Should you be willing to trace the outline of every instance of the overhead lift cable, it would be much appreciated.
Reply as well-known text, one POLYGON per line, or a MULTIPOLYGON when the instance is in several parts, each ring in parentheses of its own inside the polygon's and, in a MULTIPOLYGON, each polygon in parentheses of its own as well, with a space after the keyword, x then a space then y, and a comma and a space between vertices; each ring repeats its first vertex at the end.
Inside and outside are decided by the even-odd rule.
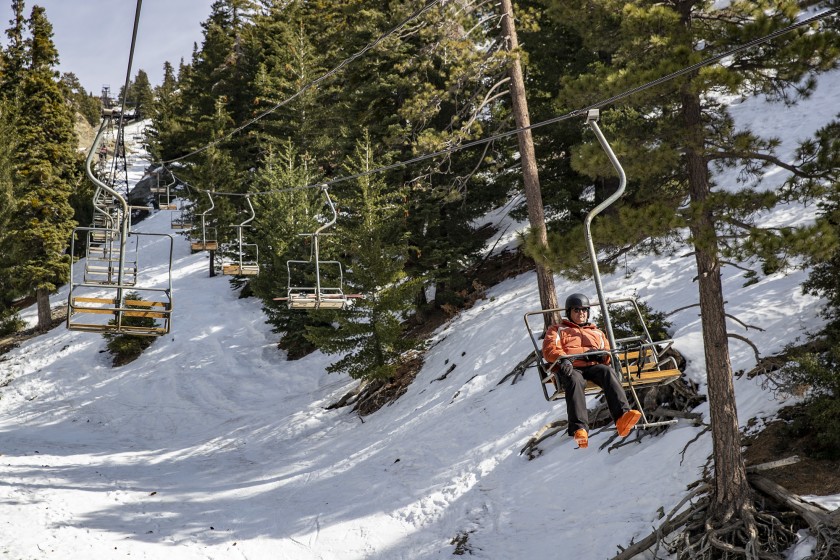
POLYGON ((230 138, 264 118, 295 99, 311 88, 316 86, 362 56, 409 23, 422 15, 437 4, 444 4, 449 0, 431 0, 399 23, 357 52, 341 61, 337 66, 301 87, 297 92, 251 119, 219 138, 202 147, 182 156, 161 162, 159 163, 165 164, 177 162, 201 153, 213 147, 230 138))
MULTIPOLYGON (((797 29, 827 18, 840 12, 840 8, 832 8, 773 32, 653 80, 584 107, 523 127, 516 128, 487 137, 418 156, 361 172, 307 185, 280 190, 257 192, 250 192, 248 196, 255 196, 281 192, 288 192, 305 189, 320 189, 324 185, 328 186, 406 167, 410 165, 486 144, 516 135, 523 131, 535 129, 567 120, 586 116, 592 109, 600 109, 626 98, 720 61, 726 58, 768 42, 797 29)), ((174 160, 163 162, 165 164, 180 160, 201 152, 249 126, 272 111, 288 102, 290 98, 233 131, 226 136, 200 149, 174 160)), ((247 196, 242 193, 224 192, 213 191, 215 195, 232 196, 247 196)), ((432 2, 420 10, 425 11, 436 2, 432 2)), ((361 51, 341 64, 342 65, 363 52, 361 51)), ((380 41, 386 34, 370 45, 380 41)), ((399 25, 406 25, 408 19, 399 25)), ((332 71, 317 80, 325 78, 332 71)), ((313 82, 304 87, 312 86, 313 82)), ((301 94, 302 90, 294 95, 301 94)))
MULTIPOLYGON (((75 277, 72 259, 70 267, 70 285, 66 326, 71 330, 153 336, 160 336, 169 333, 172 308, 172 259, 173 237, 168 234, 130 232, 132 208, 122 195, 96 177, 91 168, 93 156, 112 120, 112 114, 106 114, 85 161, 85 172, 97 188, 93 200, 94 208, 107 218, 100 224, 95 223, 90 227, 76 227, 71 237, 71 254, 76 255, 74 243, 77 238, 86 240, 86 261, 94 254, 100 257, 100 270, 92 270, 86 262, 85 273, 81 279, 75 277), (139 250, 140 236, 164 238, 168 240, 168 274, 164 285, 142 285, 138 279, 137 259, 132 264, 126 261, 130 238, 135 252, 139 250), (142 299, 142 295, 152 295, 153 301, 142 299)), ((123 110, 120 115, 119 133, 122 134, 125 100, 132 62, 142 1, 138 0, 127 73, 127 80, 123 98, 123 110)))

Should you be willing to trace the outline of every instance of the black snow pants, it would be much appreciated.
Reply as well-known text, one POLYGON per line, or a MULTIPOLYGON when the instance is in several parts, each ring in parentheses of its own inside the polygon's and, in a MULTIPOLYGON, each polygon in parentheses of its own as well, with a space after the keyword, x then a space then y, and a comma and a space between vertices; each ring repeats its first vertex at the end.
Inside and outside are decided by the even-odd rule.
POLYGON ((588 430, 588 414, 584 390, 587 381, 592 381, 603 389, 606 399, 610 414, 614 422, 630 409, 626 396, 614 370, 609 366, 602 364, 597 364, 580 368, 575 368, 569 376, 562 376, 564 385, 568 419, 568 432, 571 436, 579 429, 588 430))

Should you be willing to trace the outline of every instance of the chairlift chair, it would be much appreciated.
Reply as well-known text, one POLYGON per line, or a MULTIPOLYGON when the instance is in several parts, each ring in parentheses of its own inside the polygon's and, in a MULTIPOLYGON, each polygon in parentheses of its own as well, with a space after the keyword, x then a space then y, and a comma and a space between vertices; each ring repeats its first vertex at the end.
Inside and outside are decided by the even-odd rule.
POLYGON ((160 185, 160 175, 165 168, 161 167, 155 171, 156 181, 156 185, 150 187, 150 192, 158 195, 158 206, 160 210, 177 210, 177 206, 173 201, 174 196, 171 193, 170 189, 176 182, 174 175, 170 182, 164 185, 160 185))
POLYGON ((200 241, 193 241, 191 244, 192 251, 202 251, 206 250, 211 251, 216 251, 218 248, 218 244, 215 233, 215 228, 209 228, 209 232, 206 221, 207 216, 215 207, 213 199, 210 192, 206 192, 210 205, 208 209, 203 211, 200 215, 201 231, 201 236, 200 241), (213 234, 208 236, 208 233, 213 234))
POLYGON ((170 218, 171 228, 180 230, 191 229, 193 225, 193 213, 191 208, 187 206, 184 199, 181 199, 180 207, 171 211, 170 218))
POLYGON ((332 214, 331 220, 319 227, 314 233, 298 234, 312 239, 309 260, 287 260, 287 297, 273 298, 278 301, 286 301, 290 309, 344 309, 352 299, 363 297, 359 294, 345 294, 343 287, 343 269, 340 262, 334 260, 324 261, 320 259, 319 244, 319 237, 327 229, 333 226, 337 220, 337 212, 328 192, 327 186, 322 184, 321 191, 332 214), (323 267, 337 269, 337 281, 331 284, 324 281, 323 267), (314 279, 314 285, 305 284, 297 281, 298 277, 305 276, 308 272, 314 279))
MULTIPOLYGON (((630 391, 642 416, 637 426, 644 429, 676 423, 676 419, 659 422, 649 422, 636 392, 637 388, 659 386, 673 382, 681 376, 675 360, 665 355, 673 341, 652 341, 638 306, 633 297, 608 301, 604 296, 597 258, 591 233, 591 225, 593 218, 621 197, 626 187, 626 174, 598 125, 599 109, 588 111, 586 122, 595 135, 619 176, 620 182, 619 187, 613 194, 590 211, 584 220, 584 235, 593 269, 593 276, 606 333, 610 347, 611 363, 623 386, 630 391), (608 304, 630 302, 635 309, 643 331, 629 338, 615 340, 608 304)), ((544 327, 547 317, 555 316, 564 310, 557 308, 525 313, 524 320, 534 349, 542 390, 546 400, 552 401, 564 396, 564 392, 557 380, 557 376, 552 369, 555 364, 549 364, 543 359, 541 341, 544 332, 535 328, 529 321, 538 316, 544 327), (549 393, 549 386, 554 387, 553 391, 549 393)), ((600 386, 588 384, 584 391, 588 394, 600 392, 600 386)), ((563 357, 574 359, 580 356, 573 355, 563 357)))
POLYGON ((250 210, 250 217, 241 223, 233 226, 237 230, 236 259, 222 264, 222 275, 243 276, 255 276, 259 274, 259 249, 256 243, 244 243, 243 231, 255 217, 255 211, 251 202, 250 196, 246 196, 246 201, 250 210))
MULTIPOLYGON (((86 239, 85 273, 77 275, 73 259, 70 266, 70 284, 66 325, 68 329, 91 332, 122 333, 146 336, 159 336, 169 332, 172 307, 172 282, 171 278, 173 237, 168 234, 130 232, 130 212, 132 208, 121 195, 94 175, 91 169, 91 161, 109 123, 104 120, 86 159, 86 173, 96 186, 113 198, 117 211, 103 210, 105 226, 76 227, 71 237, 71 254, 76 255, 75 243, 77 239, 86 239), (140 238, 161 237, 169 240, 169 256, 168 279, 164 285, 143 285, 139 280, 137 260, 127 261, 127 254, 130 250, 136 253, 140 245, 140 238), (91 258, 100 263, 94 266, 87 262, 91 258), (104 270, 95 270, 97 265, 104 270)), ((94 206, 100 202, 94 194, 94 206)))
MULTIPOLYGON (((640 330, 627 337, 614 340, 611 344, 611 350, 602 352, 611 356, 611 362, 623 387, 631 392, 643 416, 638 427, 647 428, 675 423, 677 421, 649 422, 636 392, 637 389, 666 385, 677 380, 682 374, 677 365, 675 358, 668 353, 673 344, 671 339, 653 341, 649 332, 638 304, 633 297, 610 300, 603 307, 619 305, 631 306, 635 313, 636 323, 640 326, 640 330)), ((565 395, 564 388, 558 381, 554 366, 544 360, 542 352, 542 341, 546 316, 564 312, 562 308, 556 308, 525 313, 524 319, 533 347, 543 395, 548 402, 562 399, 565 395)), ((585 394, 589 395, 601 393, 602 388, 589 381, 585 387, 585 394)), ((563 357, 573 361, 579 358, 591 359, 591 354, 569 355, 563 357)), ((593 307, 601 304, 594 302, 593 307)))

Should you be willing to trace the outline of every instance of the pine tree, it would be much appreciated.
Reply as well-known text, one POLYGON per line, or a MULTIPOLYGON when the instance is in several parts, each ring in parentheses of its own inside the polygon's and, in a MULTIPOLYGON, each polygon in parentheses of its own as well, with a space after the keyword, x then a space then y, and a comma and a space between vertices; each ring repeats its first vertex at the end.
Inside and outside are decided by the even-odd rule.
POLYGON ((150 82, 147 74, 144 70, 140 69, 131 83, 129 87, 129 94, 127 98, 128 104, 133 106, 135 114, 137 119, 144 119, 149 117, 153 110, 154 100, 154 96, 150 82))
MULTIPOLYGON (((356 180, 352 192, 345 193, 341 200, 342 222, 337 231, 345 255, 352 259, 352 270, 348 272, 348 285, 364 295, 350 310, 337 313, 334 325, 308 327, 307 336, 322 351, 329 354, 341 353, 345 355, 326 369, 331 372, 346 372, 355 379, 388 379, 395 374, 401 355, 416 344, 404 334, 402 322, 413 307, 413 300, 422 278, 408 278, 404 270, 409 248, 404 221, 405 209, 401 189, 393 187, 380 177, 368 175, 356 180)), ((371 143, 368 138, 358 142, 354 156, 345 167, 348 174, 368 171, 377 166, 371 143)))
MULTIPOLYGON (((838 35, 825 27, 816 32, 802 28, 763 46, 734 55, 729 63, 704 68, 622 101, 602 119, 631 181, 625 202, 609 215, 596 235, 620 250, 649 238, 666 239, 686 227, 695 250, 707 375, 715 473, 714 484, 707 506, 708 521, 701 535, 690 535, 680 557, 693 557, 697 549, 722 543, 720 555, 748 547, 758 557, 766 541, 760 531, 771 530, 755 514, 742 456, 729 353, 721 269, 727 257, 742 257, 772 245, 767 240, 784 236, 785 232, 769 232, 752 222, 759 211, 773 206, 780 195, 731 185, 716 185, 711 171, 716 167, 741 166, 746 173, 759 176, 776 162, 798 175, 797 165, 779 161, 773 151, 778 142, 736 128, 720 98, 720 94, 760 94, 789 103, 813 88, 815 73, 835 66, 838 54, 838 35), (716 528, 716 541, 710 543, 705 535, 716 528), (747 543, 741 534, 759 538, 747 543)), ((734 1, 717 8, 702 0, 648 1, 587 0, 584 7, 581 2, 549 1, 558 18, 575 23, 589 51, 598 55, 586 75, 565 80, 561 100, 563 108, 578 108, 666 74, 792 23, 800 12, 796 2, 786 0, 734 1)), ((572 163, 598 180, 610 177, 608 161, 594 140, 578 149, 572 163)), ((575 245, 569 236, 557 237, 553 257, 576 256, 575 245)), ((766 251, 757 256, 774 260, 766 251)))
POLYGON ((28 54, 24 42, 26 20, 24 12, 25 6, 24 0, 12 0, 13 19, 9 22, 10 26, 6 31, 8 43, 2 54, 2 64, 0 68, 0 97, 14 102, 18 99, 19 88, 27 62, 28 54))
POLYGON ((12 119, 13 115, 8 108, 8 102, 0 101, 0 137, 4 139, 0 146, 0 336, 15 331, 21 325, 12 304, 18 295, 10 273, 12 262, 10 258, 15 239, 9 228, 10 221, 15 212, 12 175, 13 161, 16 141, 12 119))
POLYGON ((14 195, 18 208, 10 220, 9 229, 15 240, 13 251, 11 273, 20 290, 36 293, 38 304, 38 328, 45 329, 51 324, 49 294, 65 281, 69 272, 69 257, 65 252, 74 223, 72 209, 68 201, 77 180, 78 158, 75 149, 77 144, 70 110, 54 68, 58 61, 58 54, 52 41, 52 28, 42 7, 34 6, 28 21, 30 37, 26 42, 29 64, 20 83, 20 100, 16 131, 19 141, 16 148, 14 171, 14 195))
POLYGON ((154 89, 150 116, 152 123, 146 130, 146 140, 151 156, 158 160, 167 159, 167 154, 175 154, 179 150, 170 143, 180 137, 181 125, 177 118, 180 103, 179 82, 172 64, 166 60, 163 66, 163 77, 160 85, 154 89))
POLYGON ((61 75, 61 83, 66 89, 65 96, 70 102, 73 111, 82 115, 91 126, 98 126, 101 115, 101 102, 99 98, 87 93, 82 86, 77 76, 72 71, 61 75))
MULTIPOLYGON (((495 120, 497 106, 506 93, 505 81, 506 59, 495 25, 499 16, 489 4, 450 3, 428 11, 410 25, 410 30, 389 36, 375 52, 359 59, 347 77, 346 89, 352 93, 346 101, 351 122, 358 123, 349 139, 355 140, 362 127, 369 129, 372 138, 388 147, 397 159, 408 159, 416 155, 454 147, 489 134, 504 123, 495 120)), ((473 221, 494 206, 500 205, 508 193, 505 183, 494 180, 498 162, 508 158, 499 155, 495 144, 461 151, 386 176, 390 182, 411 184, 407 196, 410 203, 408 222, 412 246, 416 248, 406 266, 419 276, 428 273, 428 281, 435 286, 433 302, 425 302, 426 289, 417 291, 419 308, 440 308, 446 304, 459 305, 471 279, 462 271, 476 261, 482 242, 474 233, 473 221)), ((387 28, 386 22, 400 21, 418 8, 415 2, 395 2, 346 16, 344 35, 354 42, 348 51, 356 50, 377 36, 372 30, 387 28)))
POLYGON ((303 234, 315 232, 320 225, 318 221, 325 211, 325 202, 319 190, 300 188, 315 182, 311 164, 306 154, 300 154, 292 141, 288 140, 278 147, 267 146, 263 165, 256 174, 254 189, 264 193, 254 199, 256 216, 252 239, 260 246, 261 274, 251 282, 253 293, 265 302, 265 310, 275 331, 281 333, 280 348, 285 349, 289 359, 298 359, 316 348, 306 337, 307 326, 323 324, 325 319, 312 314, 289 309, 287 303, 273 300, 277 297, 286 297, 288 285, 296 285, 302 274, 314 286, 314 277, 307 274, 312 267, 297 265, 292 269, 293 279, 289 279, 288 260, 307 261, 311 252, 310 239, 303 234))

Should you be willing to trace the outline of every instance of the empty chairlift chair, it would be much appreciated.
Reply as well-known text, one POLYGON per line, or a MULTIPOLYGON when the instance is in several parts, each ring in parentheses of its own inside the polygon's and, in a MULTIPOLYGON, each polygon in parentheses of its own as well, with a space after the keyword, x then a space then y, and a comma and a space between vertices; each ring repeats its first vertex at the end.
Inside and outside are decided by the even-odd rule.
POLYGON ((172 307, 172 293, 171 276, 173 237, 167 234, 130 232, 130 207, 122 196, 95 176, 91 170, 91 160, 107 126, 104 121, 86 160, 86 172, 97 188, 113 199, 115 208, 103 210, 99 193, 94 195, 94 205, 105 214, 102 224, 75 228, 71 240, 71 254, 76 254, 75 240, 87 240, 85 267, 83 273, 71 260, 70 275, 70 286, 66 324, 67 329, 92 332, 121 333, 150 336, 159 336, 169 332, 172 307), (156 273, 156 281, 144 283, 137 263, 142 239, 161 238, 168 239, 168 276, 162 281, 156 273), (86 262, 90 258, 97 259, 104 271, 97 271, 86 262), (133 262, 126 257, 129 253, 135 254, 133 262))
POLYGON ((186 203, 185 199, 181 198, 179 207, 175 210, 172 210, 170 215, 171 217, 171 228, 179 230, 191 229, 193 226, 193 211, 190 205, 186 203))
POLYGON ((233 258, 223 263, 222 268, 223 275, 242 276, 255 276, 259 274, 259 250, 256 243, 246 243, 244 239, 243 232, 245 228, 250 227, 248 224, 255 218, 255 212, 249 196, 246 196, 246 201, 250 211, 250 217, 241 223, 233 226, 237 231, 237 243, 232 247, 228 247, 229 251, 233 252, 233 258))
POLYGON ((325 185, 321 189, 332 215, 331 220, 318 228, 314 233, 301 235, 311 238, 311 245, 310 256, 308 260, 287 260, 287 296, 274 299, 280 301, 286 301, 290 309, 344 309, 352 299, 362 297, 358 294, 344 294, 344 288, 343 269, 341 263, 333 260, 325 261, 320 259, 319 242, 319 237, 327 229, 335 224, 337 220, 337 212, 325 185), (332 269, 333 273, 328 280, 325 275, 325 269, 332 269), (310 284, 306 279, 312 279, 310 284))
POLYGON ((213 199, 210 192, 206 192, 210 204, 209 208, 199 214, 200 222, 200 232, 196 232, 201 236, 198 240, 191 242, 191 248, 193 252, 204 251, 216 251, 218 248, 218 243, 216 239, 215 228, 208 228, 207 223, 207 216, 215 207, 213 199))
POLYGON ((162 186, 160 183, 160 175, 166 170, 163 166, 154 171, 156 178, 156 184, 150 188, 150 192, 157 195, 158 204, 159 210, 176 210, 178 209, 176 205, 173 201, 174 195, 171 190, 176 181, 173 175, 171 178, 172 180, 162 186))

